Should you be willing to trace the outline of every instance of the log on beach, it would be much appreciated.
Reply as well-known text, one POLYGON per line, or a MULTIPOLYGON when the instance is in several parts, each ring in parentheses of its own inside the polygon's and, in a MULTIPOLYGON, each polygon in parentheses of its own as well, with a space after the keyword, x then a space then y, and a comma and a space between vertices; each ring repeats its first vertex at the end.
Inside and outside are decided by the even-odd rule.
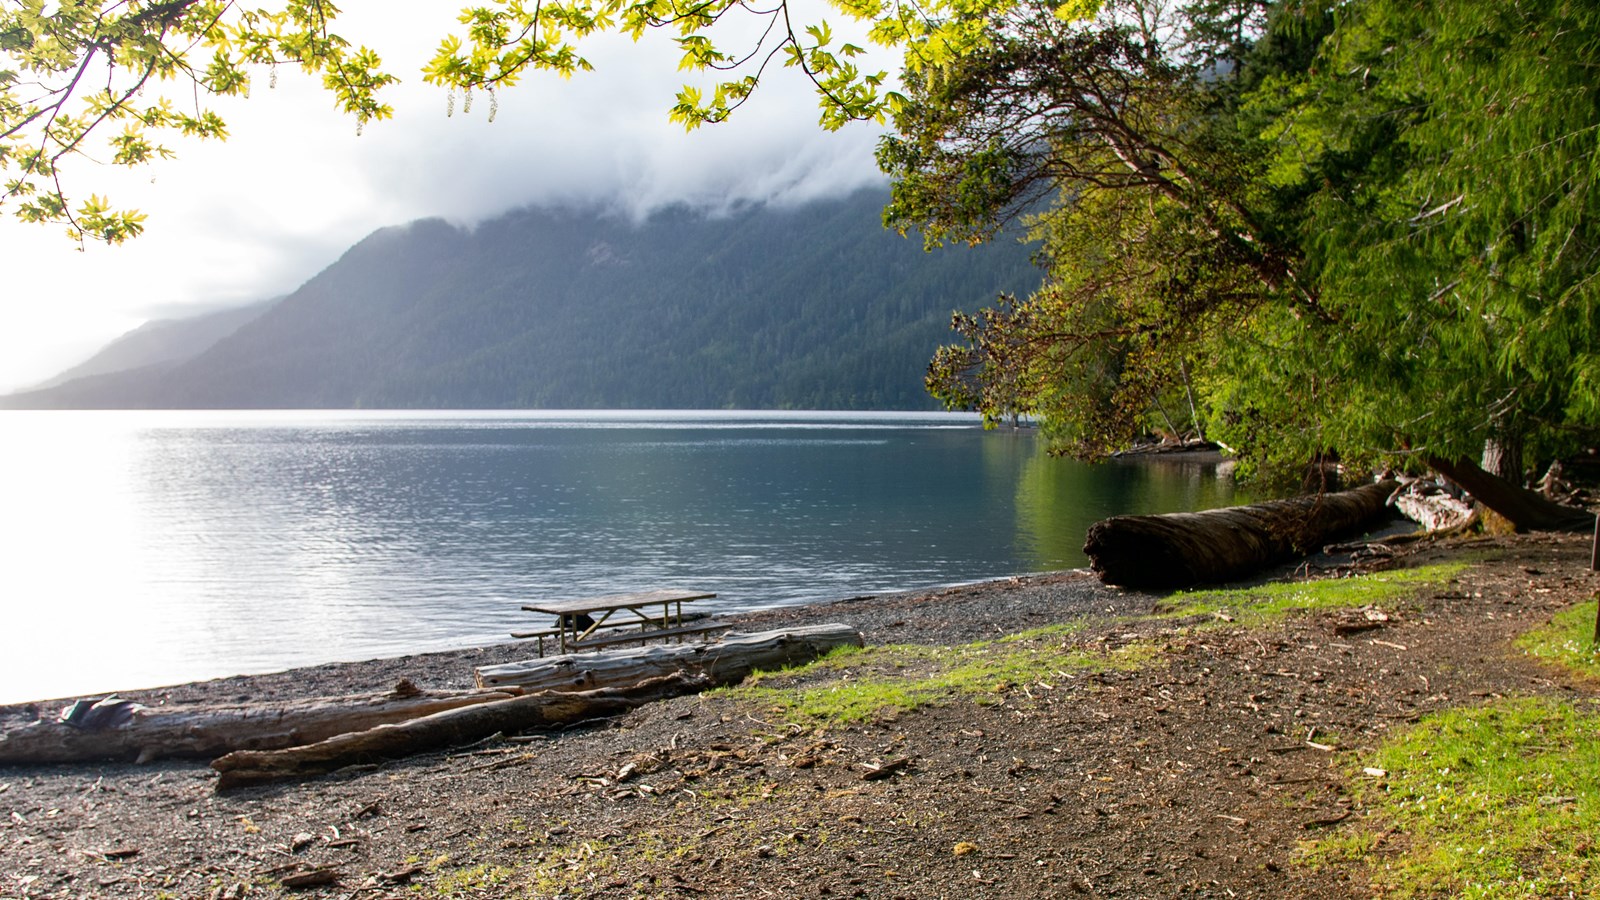
POLYGON ((392 692, 335 698, 317 698, 276 705, 245 704, 195 707, 124 707, 114 723, 104 727, 77 727, 58 720, 40 720, 0 733, 0 764, 51 764, 90 761, 136 760, 141 762, 170 757, 210 758, 237 749, 274 749, 319 741, 338 734, 369 729, 381 724, 412 719, 447 710, 511 698, 516 691, 420 691, 404 681, 392 692))
POLYGON ((1335 538, 1355 531, 1387 514, 1386 501, 1398 485, 1393 481, 1383 481, 1346 491, 1191 513, 1114 517, 1095 523, 1088 532, 1084 549, 1094 572, 1104 583, 1135 588, 1171 588, 1233 580, 1316 549, 1335 538))
POLYGON ((703 689, 705 681, 684 674, 648 680, 625 688, 578 692, 545 692, 506 699, 332 737, 314 744, 267 751, 237 750, 212 761, 211 766, 220 773, 217 791, 326 774, 348 766, 381 761, 469 744, 498 733, 509 734, 532 729, 557 727, 622 714, 646 703, 703 689))
POLYGON ((754 633, 728 633, 715 643, 685 644, 662 644, 603 653, 573 654, 477 668, 477 684, 486 690, 511 686, 528 691, 579 691, 634 683, 644 679, 685 672, 704 676, 716 685, 735 683, 755 670, 773 670, 809 661, 841 646, 863 646, 864 640, 860 632, 848 625, 835 623, 754 633))
POLYGON ((748 634, 731 634, 715 644, 660 645, 600 653, 555 657, 477 669, 479 682, 526 691, 524 696, 333 737, 315 744, 265 752, 239 751, 214 760, 211 765, 221 773, 217 790, 320 775, 348 766, 402 757, 475 742, 496 734, 557 727, 621 714, 645 703, 739 681, 757 669, 771 670, 808 661, 842 645, 862 646, 863 636, 850 626, 834 624, 748 634))

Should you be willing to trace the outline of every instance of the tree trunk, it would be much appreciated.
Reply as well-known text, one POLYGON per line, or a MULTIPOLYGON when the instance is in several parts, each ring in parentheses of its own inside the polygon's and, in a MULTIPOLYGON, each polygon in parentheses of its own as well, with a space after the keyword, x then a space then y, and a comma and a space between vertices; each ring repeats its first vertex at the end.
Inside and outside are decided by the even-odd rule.
POLYGON ((1331 540, 1385 516, 1387 499, 1398 483, 1387 480, 1347 491, 1200 512, 1144 516, 1119 516, 1097 522, 1089 529, 1084 549, 1093 570, 1105 583, 1137 588, 1169 588, 1233 580, 1317 548, 1331 540))
POLYGON ((1451 460, 1431 456, 1427 461, 1432 468, 1466 490, 1479 503, 1508 520, 1519 531, 1566 531, 1591 528, 1595 521, 1594 515, 1584 510, 1555 503, 1536 493, 1488 472, 1467 458, 1451 460))
POLYGON ((1508 438, 1490 438, 1485 440, 1480 465, 1481 469, 1510 483, 1519 486, 1524 483, 1523 464, 1523 442, 1520 437, 1508 438))
POLYGON ((477 668, 477 683, 484 689, 511 686, 528 691, 575 691, 629 684, 648 678, 683 672, 704 676, 715 684, 736 683, 756 669, 773 670, 808 661, 841 646, 862 646, 863 638, 857 630, 844 624, 828 624, 748 634, 730 633, 714 644, 655 645, 597 654, 572 654, 477 668))
POLYGON ((1180 359, 1179 367, 1191 416, 1191 422, 1198 440, 1204 443, 1207 439, 1205 429, 1199 414, 1189 374, 1185 362, 1180 359))
POLYGON ((313 742, 338 734, 515 696, 516 691, 418 692, 405 681, 404 688, 390 693, 339 698, 316 698, 279 705, 237 705, 179 708, 130 707, 121 724, 100 729, 75 727, 55 720, 41 720, 0 733, 0 764, 60 763, 99 760, 150 760, 168 757, 212 758, 232 750, 281 748, 313 742))
POLYGON ((215 789, 222 791, 245 786, 325 774, 350 765, 380 761, 472 743, 491 735, 574 724, 585 720, 620 715, 646 703, 705 688, 705 681, 680 674, 646 681, 626 688, 579 692, 547 692, 506 699, 332 737, 314 744, 269 751, 239 750, 223 756, 210 763, 221 775, 215 789))

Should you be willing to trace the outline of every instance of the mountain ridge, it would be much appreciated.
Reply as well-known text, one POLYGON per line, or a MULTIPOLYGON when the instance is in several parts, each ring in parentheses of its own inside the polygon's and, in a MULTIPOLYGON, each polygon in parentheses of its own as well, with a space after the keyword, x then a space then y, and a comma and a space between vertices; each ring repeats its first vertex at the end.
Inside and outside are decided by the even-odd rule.
POLYGON ((673 206, 636 223, 598 209, 524 208, 466 229, 428 218, 375 231, 271 308, 187 359, 0 398, 0 405, 85 408, 933 408, 920 383, 933 347, 948 340, 951 311, 977 308, 1002 292, 1026 292, 1040 280, 1026 247, 1014 242, 928 252, 881 226, 881 189, 791 208, 750 207, 711 217, 673 206))
POLYGON ((52 388, 81 378, 128 371, 154 365, 178 363, 190 358, 237 330, 240 326, 266 312, 279 298, 274 298, 181 317, 151 320, 115 338, 86 359, 25 390, 31 391, 52 388))

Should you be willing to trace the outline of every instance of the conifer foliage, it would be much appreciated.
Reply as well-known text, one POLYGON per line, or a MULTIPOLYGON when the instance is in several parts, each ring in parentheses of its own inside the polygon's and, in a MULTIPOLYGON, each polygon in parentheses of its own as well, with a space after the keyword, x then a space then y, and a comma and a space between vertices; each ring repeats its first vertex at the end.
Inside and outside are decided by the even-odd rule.
POLYGON ((1189 5, 1153 28, 1129 7, 1107 6, 1093 16, 1065 22, 1044 5, 1023 25, 996 21, 994 42, 951 77, 914 82, 882 155, 897 184, 889 221, 939 239, 980 237, 987 224, 1022 210, 1044 240, 1053 278, 1043 291, 955 321, 966 342, 944 349, 930 368, 929 387, 953 405, 976 407, 996 418, 1020 412, 1043 416, 1063 449, 1090 456, 1117 448, 1141 431, 1168 427, 1182 398, 1199 396, 1194 424, 1238 447, 1256 466, 1300 462, 1333 450, 1349 460, 1466 466, 1487 446, 1510 448, 1531 464, 1592 441, 1598 423, 1595 147, 1600 134, 1600 83, 1591 77, 1600 42, 1600 13, 1590 4, 1549 0, 1494 5, 1458 0, 1360 0, 1321 9, 1309 4, 1189 5))

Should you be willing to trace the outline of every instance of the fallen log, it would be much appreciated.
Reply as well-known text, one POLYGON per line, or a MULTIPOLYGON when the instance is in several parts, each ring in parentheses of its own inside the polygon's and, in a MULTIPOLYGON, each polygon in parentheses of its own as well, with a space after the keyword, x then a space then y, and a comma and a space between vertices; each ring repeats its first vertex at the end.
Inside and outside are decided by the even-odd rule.
POLYGON ((1107 584, 1138 588, 1170 588, 1232 580, 1316 549, 1332 539, 1354 531, 1386 514, 1385 502, 1398 484, 1393 481, 1383 481, 1351 490, 1192 513, 1114 517, 1095 523, 1088 531, 1084 550, 1096 575, 1107 584))
POLYGON ((516 691, 474 691, 422 692, 405 680, 392 692, 337 698, 316 698, 275 705, 245 704, 186 707, 147 707, 131 704, 117 708, 118 714, 107 727, 93 727, 95 718, 88 718, 89 727, 78 727, 57 719, 43 719, 0 733, 0 764, 52 764, 87 761, 150 760, 172 757, 211 758, 238 749, 275 749, 320 741, 334 735, 512 697, 516 691))
POLYGON ((578 692, 542 692, 433 714, 404 722, 381 725, 364 731, 338 735, 313 744, 269 751, 239 750, 212 760, 211 767, 221 773, 215 789, 222 791, 247 786, 325 774, 352 765, 376 762, 472 743, 494 734, 570 725, 587 720, 619 715, 651 701, 692 692, 708 686, 704 679, 680 674, 640 682, 629 687, 578 692))
POLYGON ((753 670, 773 670, 812 660, 839 646, 863 646, 862 634, 848 625, 834 623, 755 633, 728 633, 715 643, 648 646, 604 653, 572 654, 476 668, 477 685, 486 689, 512 686, 528 691, 579 691, 633 683, 644 679, 679 673, 700 675, 717 685, 739 682, 753 670))
POLYGON ((238 751, 214 760, 211 765, 220 773, 217 790, 323 774, 351 765, 401 757, 471 743, 492 735, 555 727, 620 714, 651 701, 741 681, 756 669, 770 670, 811 660, 840 645, 862 646, 862 635, 847 625, 832 624, 750 634, 730 634, 715 644, 660 645, 601 653, 553 657, 477 669, 479 684, 511 685, 535 693, 330 738, 319 743, 273 751, 238 751))

